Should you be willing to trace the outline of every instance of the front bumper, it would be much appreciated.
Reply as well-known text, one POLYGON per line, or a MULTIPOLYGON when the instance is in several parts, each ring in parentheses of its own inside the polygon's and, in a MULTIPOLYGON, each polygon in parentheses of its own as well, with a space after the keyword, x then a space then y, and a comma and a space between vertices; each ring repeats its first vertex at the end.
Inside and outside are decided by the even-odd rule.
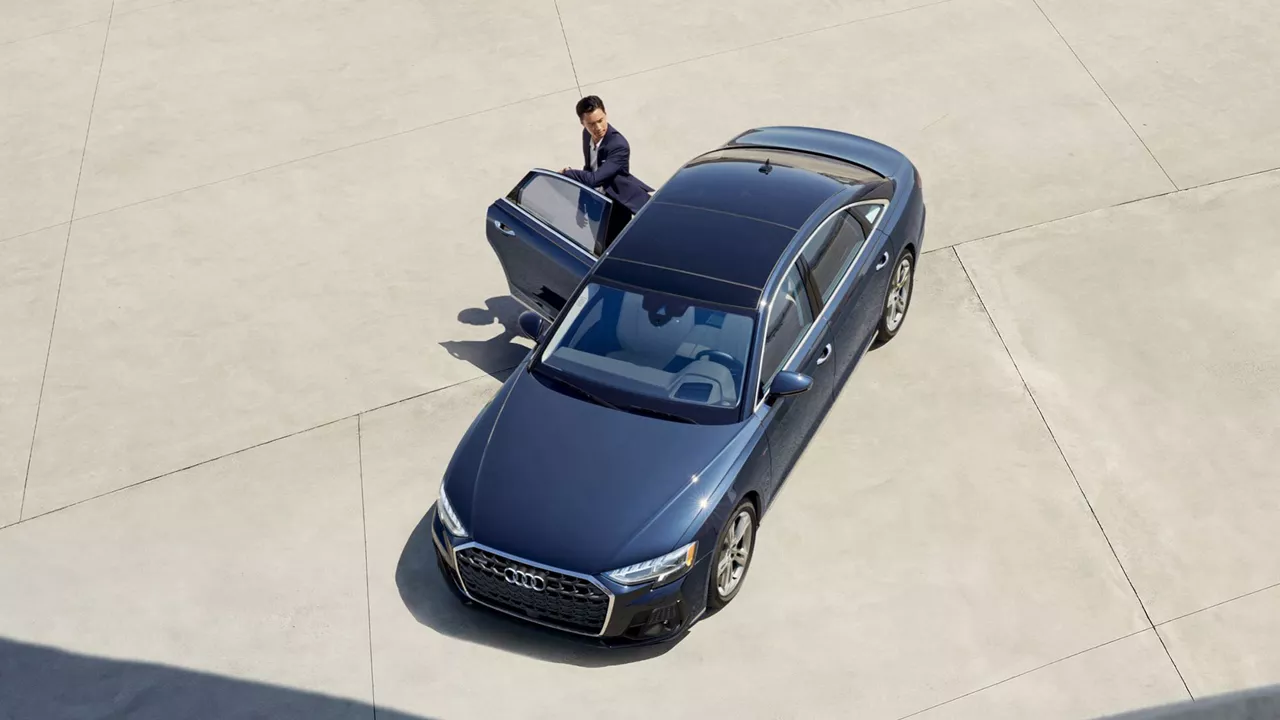
MULTIPOLYGON (((476 574, 474 561, 467 567, 458 567, 469 561, 459 557, 459 553, 511 561, 512 566, 527 569, 533 564, 503 551, 456 539, 444 527, 432 507, 430 527, 438 566, 453 592, 461 599, 522 620, 554 629, 590 642, 610 647, 642 645, 670 641, 687 631, 705 612, 710 557, 700 558, 682 578, 657 588, 651 585, 623 586, 601 576, 576 576, 568 579, 580 590, 593 593, 598 589, 608 599, 592 598, 608 605, 570 620, 572 613, 548 612, 545 591, 537 591, 514 584, 497 583, 476 574), (464 578, 464 573, 472 577, 471 588, 464 578)), ((574 574, 551 570, 552 575, 574 574)))

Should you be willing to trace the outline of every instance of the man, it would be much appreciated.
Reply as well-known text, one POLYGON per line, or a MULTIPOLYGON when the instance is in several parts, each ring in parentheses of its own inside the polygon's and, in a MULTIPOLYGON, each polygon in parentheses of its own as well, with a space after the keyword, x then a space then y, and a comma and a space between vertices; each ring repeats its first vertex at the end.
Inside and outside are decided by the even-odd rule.
POLYGON ((613 201, 609 224, 604 245, 608 245, 647 201, 654 189, 630 174, 630 145, 621 133, 609 124, 604 104, 598 96, 588 95, 576 103, 576 112, 583 127, 582 135, 584 166, 582 170, 563 168, 563 174, 589 187, 600 189, 613 201))

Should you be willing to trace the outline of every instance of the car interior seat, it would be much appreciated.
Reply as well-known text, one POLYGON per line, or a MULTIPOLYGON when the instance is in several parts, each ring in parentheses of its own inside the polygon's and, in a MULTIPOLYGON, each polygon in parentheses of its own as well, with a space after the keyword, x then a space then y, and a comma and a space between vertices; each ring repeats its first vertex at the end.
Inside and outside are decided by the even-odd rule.
POLYGON ((669 364, 694 327, 695 321, 694 309, 688 306, 672 308, 660 304, 656 307, 649 301, 650 308, 645 306, 646 300, 637 294, 628 294, 622 301, 617 328, 617 339, 622 349, 609 353, 608 357, 647 367, 662 369, 669 364))

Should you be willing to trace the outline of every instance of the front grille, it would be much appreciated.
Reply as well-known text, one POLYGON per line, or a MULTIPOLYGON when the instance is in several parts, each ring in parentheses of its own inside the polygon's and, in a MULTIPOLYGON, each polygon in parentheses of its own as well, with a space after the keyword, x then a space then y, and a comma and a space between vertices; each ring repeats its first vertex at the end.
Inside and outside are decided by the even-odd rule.
POLYGON ((591 581, 575 576, 528 565, 480 548, 470 547, 456 552, 458 570, 466 589, 476 600, 533 620, 584 634, 596 635, 601 633, 608 613, 610 597, 607 593, 591 581), (545 588, 539 591, 508 582, 505 575, 508 569, 545 578, 545 588))

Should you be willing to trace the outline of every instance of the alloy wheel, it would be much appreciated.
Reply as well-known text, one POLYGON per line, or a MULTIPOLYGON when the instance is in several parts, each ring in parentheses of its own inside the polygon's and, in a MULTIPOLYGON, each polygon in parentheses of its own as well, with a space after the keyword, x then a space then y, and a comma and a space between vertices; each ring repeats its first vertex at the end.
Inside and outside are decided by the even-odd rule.
POLYGON ((716 588, 721 597, 728 597, 732 595, 740 583, 746 571, 752 549, 753 522, 751 514, 747 509, 743 509, 733 519, 731 528, 722 541, 716 567, 716 588))
POLYGON ((886 301, 885 316, 886 326, 890 332, 895 332, 901 324, 906 312, 912 287, 912 255, 904 254, 894 272, 886 301))

